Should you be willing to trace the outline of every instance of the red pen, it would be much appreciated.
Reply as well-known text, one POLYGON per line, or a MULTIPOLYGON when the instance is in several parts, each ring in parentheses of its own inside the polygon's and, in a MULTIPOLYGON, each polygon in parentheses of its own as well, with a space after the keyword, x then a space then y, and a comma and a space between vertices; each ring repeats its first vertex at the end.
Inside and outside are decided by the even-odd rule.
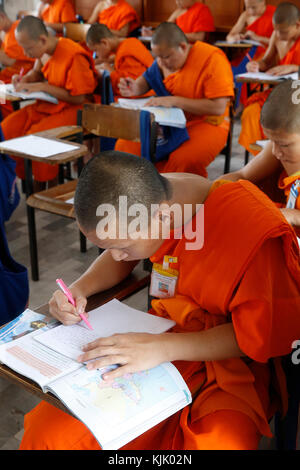
POLYGON ((252 59, 250 55, 248 54, 250 53, 246 53, 246 57, 247 57, 249 61, 252 61, 252 59))
POLYGON ((22 67, 19 74, 20 80, 21 80, 23 76, 25 71, 24 68, 25 67, 22 67))
MULTIPOLYGON (((62 279, 56 279, 56 282, 63 292, 67 297, 69 302, 75 307, 76 307, 76 304, 71 292, 67 287, 63 281, 62 279)), ((84 322, 85 322, 89 329, 93 330, 92 326, 91 325, 86 318, 83 313, 80 313, 79 315, 84 322)))

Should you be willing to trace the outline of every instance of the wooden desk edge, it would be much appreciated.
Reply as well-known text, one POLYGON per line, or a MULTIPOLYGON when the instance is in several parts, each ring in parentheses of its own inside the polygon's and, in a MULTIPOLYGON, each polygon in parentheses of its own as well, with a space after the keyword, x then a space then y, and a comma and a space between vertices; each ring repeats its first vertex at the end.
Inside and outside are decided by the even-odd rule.
MULTIPOLYGON (((148 285, 150 278, 150 274, 146 272, 138 274, 133 273, 118 285, 102 293, 91 296, 88 300, 87 309, 85 310, 89 311, 115 298, 123 300, 135 291, 143 288, 148 285)), ((54 395, 50 392, 44 393, 37 383, 11 369, 7 366, 0 363, 0 375, 10 381, 22 387, 26 390, 51 404, 56 407, 73 416, 69 409, 54 395)), ((48 315, 49 313, 48 304, 45 304, 34 310, 44 315, 48 315)))

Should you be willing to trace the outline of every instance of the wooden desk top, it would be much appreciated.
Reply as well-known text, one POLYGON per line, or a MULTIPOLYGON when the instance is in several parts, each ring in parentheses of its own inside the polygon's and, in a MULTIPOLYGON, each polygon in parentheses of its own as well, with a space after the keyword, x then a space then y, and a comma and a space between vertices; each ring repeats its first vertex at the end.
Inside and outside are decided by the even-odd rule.
POLYGON ((53 165, 58 164, 63 164, 77 159, 87 154, 88 153, 88 149, 86 145, 75 143, 52 137, 50 131, 46 131, 44 132, 40 132, 34 135, 46 138, 73 146, 74 150, 54 155, 44 158, 31 155, 27 154, 17 151, 13 151, 5 147, 5 141, 1 143, 0 153, 6 153, 29 160, 36 161, 53 165))
POLYGON ((218 47, 238 48, 245 49, 249 49, 253 47, 253 45, 252 44, 238 43, 231 43, 224 41, 217 41, 214 45, 218 47))
MULTIPOLYGON (((149 283, 150 278, 150 274, 142 270, 134 272, 122 282, 116 286, 108 290, 90 297, 87 306, 86 310, 89 311, 115 298, 119 300, 123 300, 137 290, 137 284, 141 290, 149 283)), ((69 414, 73 415, 63 404, 60 400, 50 393, 43 393, 42 389, 33 381, 19 374, 3 364, 0 364, 0 376, 20 386, 37 396, 42 400, 46 401, 69 414)), ((37 312, 47 316, 49 312, 48 304, 45 304, 34 310, 37 312)))

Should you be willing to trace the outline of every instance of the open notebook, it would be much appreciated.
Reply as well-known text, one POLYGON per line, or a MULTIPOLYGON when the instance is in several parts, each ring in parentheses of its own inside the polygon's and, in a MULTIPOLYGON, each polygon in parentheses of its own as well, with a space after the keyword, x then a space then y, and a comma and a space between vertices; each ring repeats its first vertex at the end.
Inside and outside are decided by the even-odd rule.
MULTIPOLYGON (((51 324, 22 336, 18 328, 18 339, 9 338, 7 343, 2 336, 3 343, 0 347, 0 361, 12 369, 36 382, 45 393, 50 392, 57 396, 71 412, 89 428, 103 449, 118 449, 147 430, 191 403, 191 394, 181 375, 172 363, 163 363, 156 367, 108 381, 102 380, 102 375, 107 368, 90 371, 81 363, 76 362, 76 358, 82 353, 81 347, 97 338, 111 335, 115 333, 142 332, 157 334, 165 332, 175 324, 173 321, 136 310, 115 299, 89 313, 89 321, 94 329, 90 331, 83 322, 70 326, 51 324)), ((13 326, 7 330, 7 334, 11 334, 13 326)), ((33 312, 28 311, 28 315, 32 318, 33 312)))
POLYGON ((147 106, 147 102, 148 102, 150 98, 133 99, 119 98, 118 101, 119 106, 130 109, 136 109, 148 111, 154 115, 155 119, 158 124, 172 127, 185 128, 186 126, 186 118, 184 112, 179 108, 174 107, 170 108, 164 107, 151 107, 147 106))
POLYGON ((269 74, 261 72, 253 73, 248 72, 248 73, 241 74, 237 75, 237 77, 242 78, 246 78, 265 81, 280 81, 288 79, 294 80, 298 80, 298 72, 293 73, 284 75, 276 76, 269 74))
POLYGON ((42 92, 34 92, 30 93, 22 92, 17 92, 12 84, 1 84, 0 87, 0 96, 4 96, 5 98, 5 94, 12 96, 21 98, 23 100, 40 100, 49 102, 54 104, 58 104, 58 102, 59 102, 57 98, 48 93, 42 92))

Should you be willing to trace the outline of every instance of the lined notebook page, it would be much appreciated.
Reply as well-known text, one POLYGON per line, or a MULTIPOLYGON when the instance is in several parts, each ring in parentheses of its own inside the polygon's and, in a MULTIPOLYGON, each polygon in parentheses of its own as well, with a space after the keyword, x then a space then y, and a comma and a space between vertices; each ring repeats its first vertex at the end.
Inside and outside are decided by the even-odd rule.
POLYGON ((5 141, 0 144, 0 149, 4 149, 6 153, 6 151, 13 151, 38 157, 45 158, 53 156, 59 154, 75 150, 80 147, 65 143, 32 135, 22 137, 5 141))

